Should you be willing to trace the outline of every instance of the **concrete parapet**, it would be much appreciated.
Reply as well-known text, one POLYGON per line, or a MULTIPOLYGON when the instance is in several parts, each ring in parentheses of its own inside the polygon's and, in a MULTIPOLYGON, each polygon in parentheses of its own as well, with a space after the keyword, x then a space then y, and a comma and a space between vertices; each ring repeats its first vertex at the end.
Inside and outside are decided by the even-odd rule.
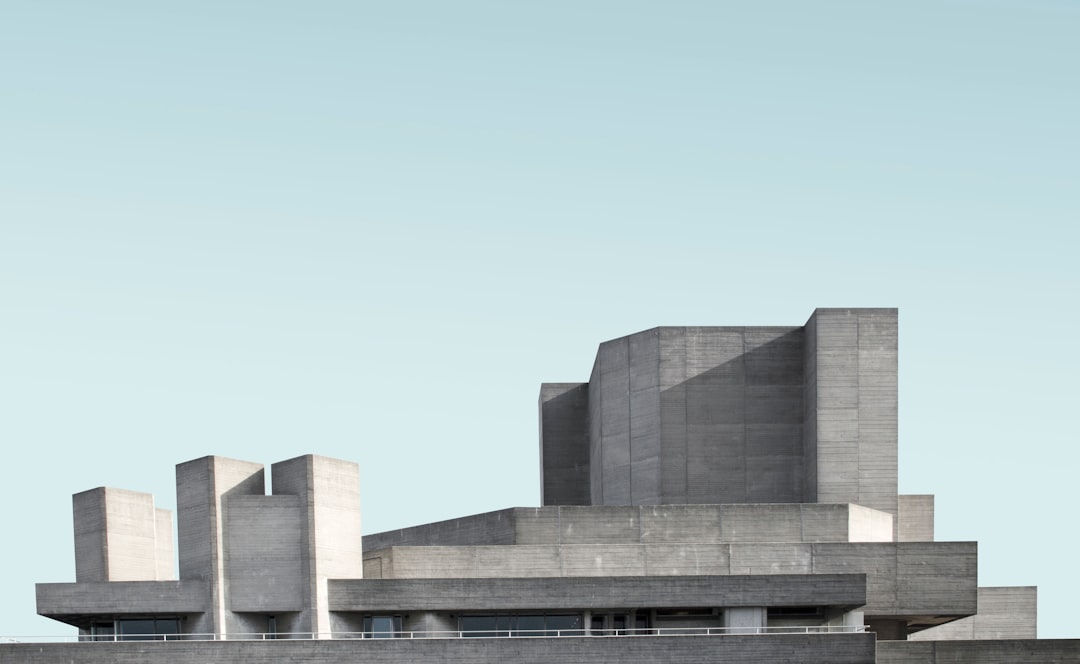
POLYGON ((586 661, 601 664, 700 664, 704 662, 768 662, 772 664, 874 664, 875 644, 872 633, 849 633, 845 634, 801 634, 603 638, 599 637, 465 639, 375 639, 243 641, 186 641, 73 644, 0 644, 0 664, 54 664, 59 661, 75 664, 198 664, 234 662, 333 664, 399 664, 403 662, 439 662, 443 664, 474 664, 478 662, 513 662, 523 664, 579 664, 586 661))

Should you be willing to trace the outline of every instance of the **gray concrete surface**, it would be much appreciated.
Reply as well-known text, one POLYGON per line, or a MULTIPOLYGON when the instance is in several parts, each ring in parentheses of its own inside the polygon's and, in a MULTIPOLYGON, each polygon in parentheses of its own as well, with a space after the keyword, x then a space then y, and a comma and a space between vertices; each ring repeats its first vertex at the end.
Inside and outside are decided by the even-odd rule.
POLYGON ((588 383, 550 383, 541 387, 540 432, 544 505, 589 503, 595 505, 625 505, 818 502, 859 504, 897 516, 897 314, 895 309, 817 309, 803 327, 661 327, 600 343, 588 383), (552 461, 553 454, 567 459, 563 463, 552 461))
POLYGON ((242 495, 229 498, 225 506, 224 538, 226 559, 224 571, 229 593, 228 610, 235 612, 259 612, 265 614, 301 611, 304 607, 304 581, 302 560, 304 549, 301 502, 300 496, 280 495, 242 495))
POLYGON ((363 577, 359 476, 359 469, 356 463, 314 455, 306 455, 271 465, 274 496, 291 496, 299 498, 300 522, 300 538, 299 564, 301 575, 301 610, 296 622, 289 625, 288 630, 326 634, 332 631, 327 598, 327 579, 355 579, 363 577))
POLYGON ((806 324, 805 386, 806 390, 805 410, 806 420, 804 447, 807 452, 807 500, 811 502, 851 502, 897 515, 897 313, 895 309, 817 309, 806 324))
POLYGON ((1037 589, 1032 586, 1020 587, 978 587, 978 613, 973 616, 917 632, 909 636, 909 640, 923 640, 1026 639, 1037 639, 1037 589))
POLYGON ((265 491, 263 465, 244 461, 210 456, 183 463, 176 466, 179 560, 180 580, 198 580, 206 583, 209 594, 208 609, 193 619, 189 631, 200 633, 226 633, 230 627, 226 620, 230 618, 228 588, 225 582, 225 538, 223 533, 224 513, 223 504, 227 497, 239 495, 263 495, 265 491))
POLYGON ((546 383, 541 386, 539 405, 541 488, 541 503, 545 505, 588 505, 591 500, 589 485, 590 466, 588 433, 589 397, 588 385, 584 383, 546 383))
POLYGON ((850 610, 866 603, 866 577, 861 574, 836 575, 631 577, 553 578, 528 578, 341 580, 330 581, 330 610, 376 613, 381 612, 444 611, 573 610, 619 607, 680 608, 700 607, 711 608, 783 606, 833 607, 850 610))
POLYGON ((399 664, 403 662, 429 662, 443 664, 475 664, 479 662, 511 662, 527 664, 628 664, 665 662, 669 664, 701 664, 709 662, 769 662, 773 664, 873 664, 876 645, 870 633, 814 635, 681 636, 661 638, 635 637, 610 638, 598 637, 475 639, 386 639, 303 641, 292 640, 198 642, 194 641, 73 644, 0 644, 0 664, 209 664, 273 664, 291 662, 314 664, 399 664))
POLYGON ((815 574, 867 574, 867 616, 917 618, 928 616, 966 617, 977 612, 977 545, 971 542, 937 542, 933 543, 773 543, 677 545, 628 544, 537 546, 397 547, 366 553, 366 558, 379 558, 383 578, 488 578, 530 576, 547 577, 724 575, 815 574))
POLYGON ((892 541, 892 515, 856 505, 791 503, 775 504, 621 506, 551 506, 539 508, 513 508, 364 536, 364 550, 371 551, 396 546, 429 546, 580 544, 773 542, 825 542, 892 541))
POLYGON ((898 520, 897 537, 898 541, 934 541, 934 495, 899 495, 898 500, 898 520))
POLYGON ((166 580, 175 578, 173 562, 171 511, 155 508, 153 496, 149 494, 112 488, 101 487, 73 495, 73 515, 77 582, 166 580))
POLYGON ((209 608, 208 584, 201 580, 143 581, 86 583, 44 583, 36 585, 37 610, 39 614, 81 626, 89 623, 90 615, 190 614, 206 612, 209 608))
POLYGON ((939 641, 916 642, 912 641, 877 642, 877 663, 883 664, 1080 664, 1080 640, 1066 639, 1048 639, 1044 640, 1026 639, 1019 640, 939 641))

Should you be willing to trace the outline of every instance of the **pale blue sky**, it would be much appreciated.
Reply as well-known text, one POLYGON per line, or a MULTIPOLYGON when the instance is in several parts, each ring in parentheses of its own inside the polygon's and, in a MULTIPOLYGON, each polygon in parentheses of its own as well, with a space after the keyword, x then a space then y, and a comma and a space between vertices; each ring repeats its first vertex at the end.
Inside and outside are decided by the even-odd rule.
POLYGON ((1040 585, 1040 636, 1075 638, 1077 434, 1077 221, 1080 217, 1080 4, 1065 0, 657 2, 157 2, 0 0, 0 438, 0 494, 5 526, 0 636, 71 633, 34 613, 33 582, 74 580, 70 494, 102 484, 154 493, 159 506, 174 508, 173 466, 210 453, 269 463, 311 452, 360 462, 365 533, 539 501, 536 402, 541 381, 586 381, 598 342, 657 325, 801 325, 816 306, 900 307, 900 490, 937 495, 938 539, 979 539, 981 585, 1040 585))

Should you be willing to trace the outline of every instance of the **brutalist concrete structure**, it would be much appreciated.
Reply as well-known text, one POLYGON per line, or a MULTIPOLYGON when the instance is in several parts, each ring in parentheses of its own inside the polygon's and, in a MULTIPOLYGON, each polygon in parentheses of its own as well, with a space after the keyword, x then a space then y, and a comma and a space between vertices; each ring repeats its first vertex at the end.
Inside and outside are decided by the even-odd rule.
POLYGON ((271 465, 273 494, 266 496, 263 465, 209 456, 177 466, 178 578, 173 578, 172 516, 143 494, 100 487, 74 496, 76 582, 38 585, 38 612, 77 627, 80 640, 71 644, 0 644, 0 664, 62 662, 502 662, 675 662, 750 661, 794 663, 1080 662, 1080 640, 1036 640, 1035 588, 978 588, 976 543, 933 540, 933 496, 902 496, 897 493, 897 311, 890 309, 818 309, 802 327, 661 327, 602 343, 588 383, 544 383, 539 402, 542 506, 514 508, 361 537, 358 467, 349 462, 308 455, 271 465))

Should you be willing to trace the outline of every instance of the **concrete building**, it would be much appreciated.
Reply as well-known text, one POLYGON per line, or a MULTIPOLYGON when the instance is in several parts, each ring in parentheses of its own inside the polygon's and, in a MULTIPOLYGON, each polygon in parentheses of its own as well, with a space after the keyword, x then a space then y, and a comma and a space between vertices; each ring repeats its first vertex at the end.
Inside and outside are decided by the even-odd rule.
POLYGON ((172 541, 172 516, 144 494, 100 487, 74 496, 76 581, 37 585, 38 613, 77 627, 79 640, 68 644, 0 644, 0 664, 62 662, 415 662, 679 662, 746 661, 809 663, 1080 662, 1080 640, 1036 640, 1035 588, 978 588, 976 542, 935 542, 933 496, 897 495, 897 311, 890 309, 818 309, 802 327, 659 327, 601 344, 588 383, 544 383, 539 402, 542 506, 513 508, 361 537, 358 467, 350 462, 307 455, 271 465, 272 495, 266 495, 263 465, 213 456, 177 465, 177 542, 172 541), (174 578, 174 544, 180 577, 174 578))

